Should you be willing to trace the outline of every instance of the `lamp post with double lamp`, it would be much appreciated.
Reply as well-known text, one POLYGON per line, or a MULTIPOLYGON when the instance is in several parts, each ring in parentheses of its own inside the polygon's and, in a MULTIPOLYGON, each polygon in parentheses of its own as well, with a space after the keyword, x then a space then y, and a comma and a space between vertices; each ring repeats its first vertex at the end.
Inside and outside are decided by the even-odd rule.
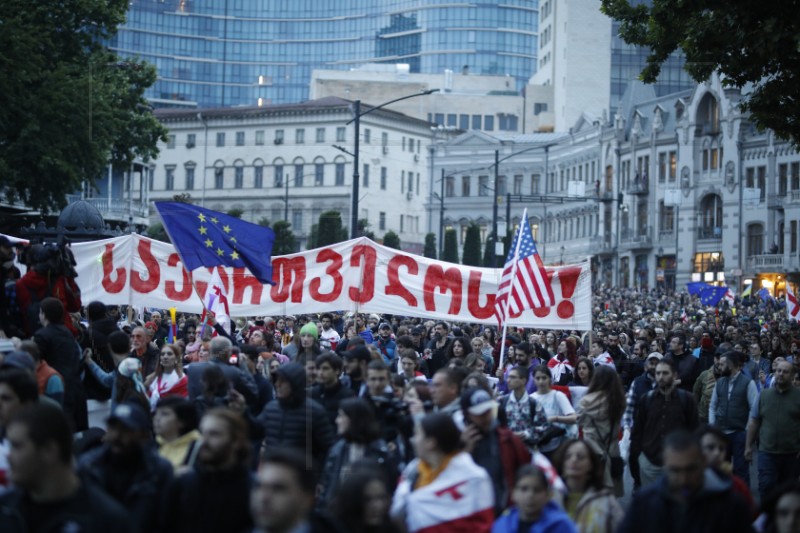
POLYGON ((353 109, 354 118, 347 122, 346 125, 354 122, 354 149, 352 155, 354 159, 352 194, 351 221, 351 238, 356 238, 358 234, 359 183, 360 127, 360 118, 377 110, 396 102, 416 97, 429 95, 440 90, 438 89, 431 89, 408 95, 388 101, 376 106, 371 107, 362 113, 361 108, 361 100, 354 100, 353 109))
MULTIPOLYGON (((545 153, 545 185, 547 182, 547 177, 549 173, 549 151, 550 147, 554 146, 558 143, 549 143, 547 144, 533 146, 510 154, 502 158, 499 157, 499 150, 495 150, 494 173, 494 196, 493 207, 492 230, 492 246, 490 247, 491 259, 489 263, 493 267, 497 267, 497 260, 496 247, 498 240, 498 210, 499 192, 497 188, 499 179, 499 164, 513 157, 539 149, 543 149, 545 153)), ((511 223, 507 220, 507 224, 511 223)))

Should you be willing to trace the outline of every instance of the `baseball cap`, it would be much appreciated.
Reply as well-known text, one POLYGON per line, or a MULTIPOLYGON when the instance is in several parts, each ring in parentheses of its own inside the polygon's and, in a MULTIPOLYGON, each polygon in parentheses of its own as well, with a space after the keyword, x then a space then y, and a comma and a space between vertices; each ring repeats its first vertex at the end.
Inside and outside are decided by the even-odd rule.
POLYGON ((496 402, 492 398, 488 392, 482 389, 468 389, 462 394, 461 401, 462 410, 477 416, 484 414, 496 406, 496 402))
POLYGON ((108 419, 108 422, 118 422, 130 429, 135 430, 146 430, 150 428, 150 420, 149 416, 142 407, 134 403, 123 403, 116 406, 108 419))
POLYGON ((36 367, 36 364, 31 356, 27 352, 19 351, 14 351, 4 356, 2 368, 7 368, 11 367, 16 368, 20 368, 31 371, 35 371, 36 367))
POLYGON ((390 329, 392 329, 389 323, 384 322, 379 325, 379 330, 386 329, 392 330, 390 329))
POLYGON ((654 358, 658 360, 662 360, 663 359, 663 355, 661 353, 657 352, 653 352, 649 354, 646 359, 648 360, 652 358, 654 358))

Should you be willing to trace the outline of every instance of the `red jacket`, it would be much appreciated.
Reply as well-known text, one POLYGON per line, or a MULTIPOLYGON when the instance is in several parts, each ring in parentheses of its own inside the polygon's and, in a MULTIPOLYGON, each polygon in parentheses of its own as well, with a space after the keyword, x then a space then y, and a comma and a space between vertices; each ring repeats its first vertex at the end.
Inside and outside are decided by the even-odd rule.
MULTIPOLYGON (((39 301, 49 296, 55 297, 61 301, 66 313, 80 312, 81 306, 80 290, 74 280, 61 275, 51 282, 48 276, 29 270, 23 277, 16 282, 16 295, 25 333, 29 337, 35 333, 33 324, 28 324, 28 314, 27 310, 33 299, 31 294, 35 294, 39 301)), ((68 316, 64 316, 64 324, 76 337, 78 333, 68 316)))

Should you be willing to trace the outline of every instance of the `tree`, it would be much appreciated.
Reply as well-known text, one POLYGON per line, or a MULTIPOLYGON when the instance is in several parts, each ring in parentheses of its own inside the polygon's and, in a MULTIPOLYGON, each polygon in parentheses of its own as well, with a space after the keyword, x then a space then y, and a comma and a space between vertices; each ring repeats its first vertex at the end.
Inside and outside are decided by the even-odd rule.
POLYGON ((483 267, 494 268, 497 266, 493 263, 495 260, 493 252, 494 248, 494 243, 491 237, 491 235, 487 235, 485 242, 484 254, 483 259, 483 267))
POLYGON ((150 225, 146 230, 146 234, 149 238, 157 240, 166 243, 170 243, 171 241, 165 230, 162 223, 157 222, 150 225))
POLYGON ((800 24, 800 11, 794 1, 754 2, 747 0, 708 0, 701 2, 676 2, 672 0, 652 0, 650 7, 644 2, 626 0, 602 0, 601 11, 621 23, 620 34, 625 42, 649 48, 651 52, 640 78, 648 84, 656 81, 663 63, 676 50, 682 51, 686 58, 685 70, 698 82, 706 81, 716 70, 720 73, 724 85, 739 88, 752 83, 752 90, 742 99, 742 111, 749 111, 759 129, 770 128, 781 138, 792 140, 796 146, 800 146, 800 48, 797 37, 800 24))
POLYGON ((241 219, 242 215, 244 214, 244 210, 239 208, 233 208, 229 210, 228 209, 227 214, 233 217, 241 219))
POLYGON ((319 218, 317 239, 315 243, 315 247, 322 247, 337 243, 342 241, 342 220, 341 213, 337 211, 332 210, 321 213, 319 218))
POLYGON ((297 247, 296 239, 291 229, 291 224, 286 221, 278 221, 274 223, 273 230, 275 234, 275 238, 273 246, 272 255, 284 255, 294 253, 297 247))
POLYGON ((156 80, 155 67, 137 59, 121 60, 105 46, 125 18, 129 3, 125 0, 41 1, 6 0, 0 3, 0 19, 3 29, 0 33, 0 90, 4 102, 0 109, 0 185, 10 201, 21 200, 31 207, 45 211, 58 209, 66 204, 66 195, 80 189, 85 179, 92 183, 107 172, 109 162, 116 168, 128 169, 136 157, 146 161, 158 155, 157 142, 167 140, 167 131, 154 116, 143 94, 156 80))
POLYGON ((358 236, 363 236, 375 241, 376 239, 375 233, 369 230, 370 224, 367 219, 358 219, 358 236))
POLYGON ((390 230, 383 236, 383 245, 390 248, 396 249, 400 250, 400 240, 399 236, 394 231, 390 230))
POLYGON ((313 249, 318 247, 318 240, 319 224, 312 224, 309 233, 307 248, 309 249, 313 249))
POLYGON ((462 264, 472 266, 481 266, 481 253, 480 232, 480 228, 474 221, 468 226, 464 242, 462 257, 462 264))
POLYGON ((271 227, 271 224, 269 219, 265 217, 261 217, 257 222, 257 224, 263 227, 271 227))
POLYGON ((434 233, 427 233, 425 237, 425 241, 423 255, 427 258, 436 259, 437 255, 436 244, 436 237, 434 233))
POLYGON ((445 230, 443 255, 442 260, 447 262, 458 263, 457 235, 455 229, 450 228, 445 230))

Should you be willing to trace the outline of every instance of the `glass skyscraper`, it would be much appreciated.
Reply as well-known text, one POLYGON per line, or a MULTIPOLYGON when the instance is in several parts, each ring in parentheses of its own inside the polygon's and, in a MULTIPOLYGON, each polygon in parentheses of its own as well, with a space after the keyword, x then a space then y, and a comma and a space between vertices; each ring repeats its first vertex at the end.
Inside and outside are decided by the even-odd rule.
POLYGON ((131 0, 127 20, 109 45, 121 56, 138 56, 156 65, 159 79, 146 95, 158 105, 196 105, 207 107, 288 103, 307 99, 312 69, 350 69, 366 63, 408 63, 412 73, 439 73, 449 69, 460 72, 466 67, 473 74, 507 75, 513 78, 519 91, 535 71, 538 29, 538 0, 493 0, 470 4, 439 0, 131 0))

